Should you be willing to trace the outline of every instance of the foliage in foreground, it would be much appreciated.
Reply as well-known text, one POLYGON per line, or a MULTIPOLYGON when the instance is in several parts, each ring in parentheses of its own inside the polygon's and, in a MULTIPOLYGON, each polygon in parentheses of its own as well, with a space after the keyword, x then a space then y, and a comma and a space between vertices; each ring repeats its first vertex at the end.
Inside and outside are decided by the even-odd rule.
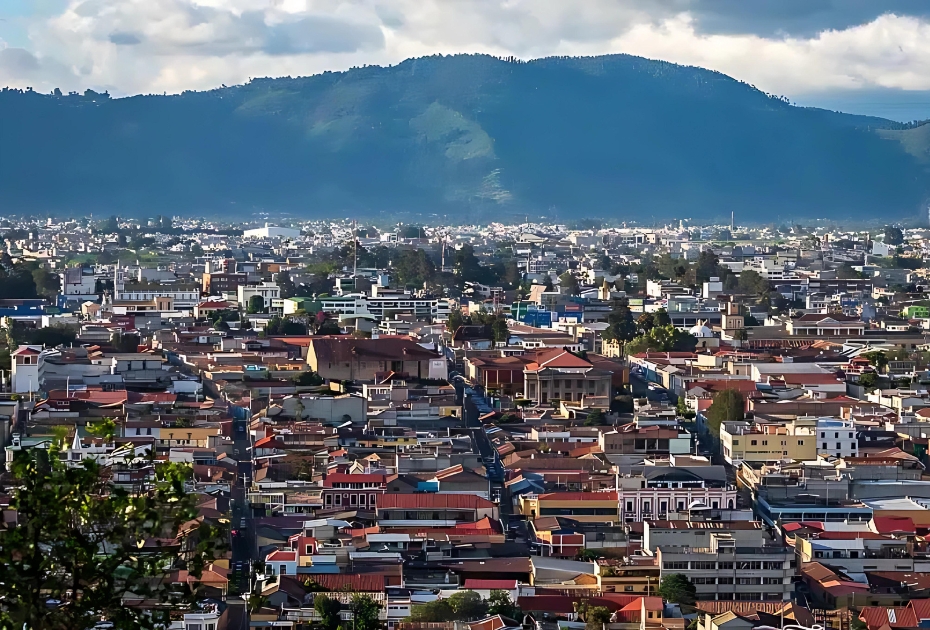
POLYGON ((88 459, 79 467, 67 467, 58 460, 56 449, 17 452, 11 468, 16 487, 3 489, 12 493, 11 507, 17 511, 17 525, 0 531, 0 627, 58 629, 89 628, 102 619, 112 622, 115 629, 153 628, 167 622, 167 608, 188 609, 198 595, 196 586, 183 579, 185 571, 196 580, 222 547, 223 533, 220 526, 197 521, 195 496, 187 493, 184 486, 191 473, 190 467, 172 463, 155 464, 154 475, 146 490, 134 494, 110 483, 109 472, 88 459), (149 611, 136 604, 145 599, 149 611))

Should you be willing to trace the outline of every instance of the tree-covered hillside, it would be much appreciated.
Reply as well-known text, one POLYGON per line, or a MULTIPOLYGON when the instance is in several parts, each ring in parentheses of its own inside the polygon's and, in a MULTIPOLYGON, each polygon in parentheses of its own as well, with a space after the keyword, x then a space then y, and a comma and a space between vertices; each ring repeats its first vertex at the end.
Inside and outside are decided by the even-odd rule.
POLYGON ((8 90, 0 94, 0 212, 67 211, 148 214, 162 212, 247 213, 257 208, 328 216, 405 211, 466 219, 555 212, 562 218, 584 213, 642 220, 678 217, 728 217, 731 210, 746 218, 907 216, 918 213, 930 189, 930 175, 912 147, 877 128, 894 128, 889 121, 796 107, 719 73, 623 55, 586 58, 550 58, 524 63, 467 55, 413 59, 393 67, 368 67, 301 78, 260 79, 241 86, 170 96, 141 96, 117 99, 95 94, 58 96, 8 90))

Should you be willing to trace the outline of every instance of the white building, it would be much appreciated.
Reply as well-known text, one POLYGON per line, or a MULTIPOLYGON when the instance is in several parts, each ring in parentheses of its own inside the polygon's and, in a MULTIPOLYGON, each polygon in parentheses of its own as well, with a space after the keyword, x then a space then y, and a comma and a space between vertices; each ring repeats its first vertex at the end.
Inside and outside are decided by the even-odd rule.
POLYGON ((269 309, 272 305, 272 300, 279 300, 281 291, 279 286, 272 282, 263 282, 256 285, 240 285, 237 290, 237 298, 238 302, 243 308, 247 307, 250 300, 253 296, 261 296, 264 300, 264 307, 269 309))
POLYGON ((819 452, 840 457, 854 457, 858 455, 858 447, 855 424, 852 420, 843 420, 835 418, 818 418, 816 426, 817 444, 819 452))
POLYGON ((124 285, 119 283, 115 286, 113 302, 154 302, 159 298, 170 298, 174 308, 191 308, 197 305, 201 299, 200 288, 196 285, 148 285, 124 285))
POLYGON ((27 393, 39 391, 39 358, 43 348, 39 346, 20 345, 13 354, 12 371, 12 392, 17 393, 27 393))
POLYGON ((96 278, 93 273, 85 274, 82 267, 72 267, 66 269, 59 274, 61 285, 61 294, 66 296, 70 299, 80 301, 91 300, 95 300, 99 297, 96 291, 96 278))
POLYGON ((300 231, 294 229, 271 226, 266 223, 264 227, 255 229, 245 230, 243 233, 244 238, 268 239, 272 238, 287 239, 296 239, 300 237, 300 231))

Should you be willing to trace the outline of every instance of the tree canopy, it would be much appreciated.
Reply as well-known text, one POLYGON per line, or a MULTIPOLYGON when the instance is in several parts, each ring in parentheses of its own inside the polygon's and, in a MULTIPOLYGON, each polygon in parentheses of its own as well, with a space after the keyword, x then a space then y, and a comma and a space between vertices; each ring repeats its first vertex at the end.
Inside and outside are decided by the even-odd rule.
POLYGON ((696 598, 696 588, 684 574, 678 573, 673 573, 662 577, 658 590, 658 595, 662 597, 665 601, 690 606, 694 605, 696 598))
POLYGON ((14 483, 3 491, 12 493, 11 507, 18 513, 15 527, 0 529, 0 564, 3 568, 3 578, 0 582, 0 626, 56 629, 89 628, 103 618, 113 623, 116 629, 151 628, 168 624, 168 608, 158 606, 153 610, 125 605, 125 598, 139 598, 182 607, 190 605, 198 595, 197 577, 222 550, 224 532, 220 525, 203 519, 195 529, 182 532, 181 525, 194 521, 198 514, 194 496, 187 493, 184 487, 192 472, 189 466, 167 462, 154 464, 153 477, 136 493, 111 484, 105 470, 90 460, 70 468, 59 462, 56 447, 17 452, 11 467, 14 483), (144 545, 154 540, 172 540, 178 537, 178 544, 144 545), (180 570, 189 573, 195 581, 174 580, 180 570), (183 545, 187 552, 180 556, 178 545, 183 545))
POLYGON ((745 403, 742 394, 738 391, 734 389, 725 389, 715 394, 711 405, 708 409, 705 415, 708 427, 714 435, 718 435, 722 423, 742 420, 744 417, 745 403))

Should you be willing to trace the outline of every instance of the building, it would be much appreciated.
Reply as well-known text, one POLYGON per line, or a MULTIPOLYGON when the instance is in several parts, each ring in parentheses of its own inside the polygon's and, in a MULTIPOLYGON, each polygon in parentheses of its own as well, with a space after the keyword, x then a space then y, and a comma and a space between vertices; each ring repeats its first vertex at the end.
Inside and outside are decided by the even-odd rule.
POLYGON ((65 296, 70 300, 76 300, 80 301, 89 300, 96 300, 98 296, 96 288, 96 278, 92 271, 85 273, 83 267, 71 267, 65 269, 59 276, 60 280, 61 294, 65 296))
POLYGON ((542 494, 527 494, 519 497, 519 510, 522 515, 530 519, 550 517, 567 517, 582 523, 600 523, 615 524, 620 522, 618 511, 618 495, 616 491, 605 492, 557 492, 542 494))
POLYGON ((323 482, 322 496, 324 508, 329 509, 333 508, 340 509, 350 508, 367 509, 374 509, 378 496, 384 493, 386 484, 389 479, 386 474, 355 474, 333 473, 327 475, 323 482))
POLYGON ((683 574, 695 585, 698 600, 741 601, 788 601, 794 589, 793 578, 795 572, 791 565, 794 558, 793 549, 770 537, 759 521, 648 521, 644 523, 643 549, 658 559, 661 576, 683 574))
POLYGON ((441 355, 418 344, 407 338, 387 337, 372 339, 339 336, 335 337, 312 337, 309 343, 307 361, 310 368, 326 378, 341 380, 374 380, 378 374, 386 375, 391 372, 400 377, 422 379, 446 379, 448 375, 446 359, 441 355))
POLYGON ((298 239, 300 236, 300 231, 294 229, 271 226, 266 223, 264 227, 244 230, 243 237, 247 239, 298 239))
POLYGON ((586 407, 609 407, 612 392, 614 372, 604 369, 596 368, 592 362, 566 350, 554 348, 536 352, 535 362, 526 365, 524 369, 524 397, 539 405, 546 406, 555 401, 564 401, 577 402, 586 407))
POLYGON ((261 282, 263 283, 252 285, 239 285, 237 288, 237 298, 239 305, 243 308, 247 308, 252 297, 259 296, 263 298, 264 302, 264 308, 269 309, 272 305, 272 300, 280 300, 280 287, 276 284, 272 282, 261 282))
POLYGON ((816 422, 816 430, 819 452, 834 456, 838 458, 849 457, 855 457, 858 453, 858 441, 856 435, 855 421, 830 418, 818 418, 816 422))
POLYGON ((17 394, 35 392, 40 391, 40 355, 43 350, 42 346, 20 345, 12 356, 12 391, 17 394))
POLYGON ((459 524, 474 523, 486 518, 497 521, 499 517, 498 506, 492 502, 477 496, 464 494, 426 493, 387 493, 377 496, 376 516, 380 527, 454 527, 459 524))
POLYGON ((173 308, 193 308, 200 300, 200 287, 196 285, 182 284, 168 284, 164 285, 154 284, 123 284, 119 282, 115 284, 113 303, 130 302, 153 302, 158 298, 172 298, 173 308))
POLYGON ((811 460, 817 455, 817 436, 814 421, 804 424, 797 422, 783 424, 754 424, 747 422, 723 422, 720 428, 720 440, 723 456, 729 464, 736 464, 740 462, 764 463, 785 460, 811 460))
POLYGON ((242 273, 213 272, 202 274, 202 294, 215 296, 222 295, 227 292, 237 292, 240 285, 247 284, 248 274, 242 273))
POLYGON ((865 324, 858 317, 839 314, 832 314, 828 315, 813 313, 803 315, 788 321, 787 326, 788 333, 793 336, 830 337, 858 337, 863 335, 865 324))
POLYGON ((616 481, 621 521, 633 522, 655 518, 666 518, 669 512, 701 508, 715 510, 736 508, 737 487, 728 483, 724 466, 647 466, 638 474, 624 474, 618 476, 616 481))

